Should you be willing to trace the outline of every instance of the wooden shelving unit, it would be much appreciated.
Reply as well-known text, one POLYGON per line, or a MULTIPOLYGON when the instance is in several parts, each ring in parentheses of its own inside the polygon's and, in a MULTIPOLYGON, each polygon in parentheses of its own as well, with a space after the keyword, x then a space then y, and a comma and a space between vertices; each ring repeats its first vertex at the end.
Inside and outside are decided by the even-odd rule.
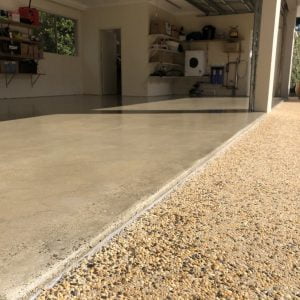
POLYGON ((172 50, 161 48, 150 48, 150 51, 153 52, 160 52, 171 53, 181 55, 184 54, 177 51, 173 50, 172 50))
POLYGON ((158 64, 166 66, 180 67, 184 67, 183 66, 182 64, 171 63, 163 62, 156 61, 158 62, 149 62, 152 64, 158 64))
POLYGON ((40 45, 40 42, 28 40, 26 39, 22 39, 14 38, 4 37, 0 36, 0 42, 1 40, 6 41, 19 42, 26 43, 34 45, 40 45))
MULTIPOLYGON (((183 53, 178 51, 172 46, 168 44, 168 41, 176 42, 179 46, 180 42, 178 38, 165 34, 149 34, 149 63, 152 67, 151 68, 151 75, 155 71, 161 70, 172 71, 178 71, 182 72, 184 65, 184 58, 183 53)), ((162 76, 164 77, 156 76, 151 76, 150 74, 149 78, 152 79, 160 78, 160 79, 164 78, 169 79, 179 78, 179 76, 162 76)))
MULTIPOLYGON (((30 81, 32 88, 36 84, 40 77, 47 74, 36 72, 38 73, 26 73, 14 72, 16 73, 10 72, 1 72, 0 74, 4 75, 6 87, 8 87, 15 77, 20 76, 30 76, 30 81)), ((0 61, 6 61, 17 62, 31 60, 39 61, 42 57, 37 57, 27 56, 16 54, 12 52, 8 53, 4 53, 0 52, 0 61)), ((16 22, 11 20, 0 18, 0 27, 6 26, 27 29, 28 31, 28 37, 32 31, 41 28, 38 26, 31 25, 26 23, 16 22)), ((40 46, 41 48, 41 43, 37 41, 33 41, 29 39, 21 38, 15 38, 0 36, 0 41, 6 41, 14 43, 24 43, 33 46, 40 46)))
POLYGON ((31 82, 31 87, 35 87, 34 86, 38 80, 41 76, 45 76, 47 74, 41 73, 0 73, 0 74, 4 75, 5 79, 5 83, 7 88, 16 76, 21 76, 25 75, 26 76, 30 76, 31 82))
POLYGON ((0 18, 0 24, 8 25, 12 26, 16 26, 17 27, 31 29, 31 30, 35 29, 39 29, 41 27, 37 26, 36 26, 24 23, 18 22, 17 22, 10 20, 2 18, 0 18))
POLYGON ((34 59, 33 57, 17 55, 13 54, 5 53, 1 53, 0 51, 0 60, 16 61, 27 60, 34 59))
POLYGON ((163 34, 150 34, 149 37, 153 39, 157 39, 170 40, 177 42, 180 42, 180 40, 173 37, 169 35, 163 34))

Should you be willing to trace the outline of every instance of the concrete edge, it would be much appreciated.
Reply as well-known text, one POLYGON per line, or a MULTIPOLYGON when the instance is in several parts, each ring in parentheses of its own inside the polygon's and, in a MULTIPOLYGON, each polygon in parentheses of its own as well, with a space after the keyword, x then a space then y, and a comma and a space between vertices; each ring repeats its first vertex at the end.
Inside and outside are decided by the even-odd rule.
POLYGON ((117 221, 107 227, 96 237, 87 244, 81 247, 64 260, 58 263, 48 272, 38 278, 24 289, 19 292, 22 294, 16 295, 18 299, 26 299, 35 300, 42 293, 43 289, 47 289, 51 288, 60 281, 61 278, 67 273, 80 265, 81 261, 92 256, 102 248, 110 243, 112 239, 124 231, 124 230, 150 210, 168 197, 173 191, 186 183, 191 177, 204 171, 209 163, 222 156, 227 151, 247 133, 257 127, 269 114, 264 114, 239 131, 228 140, 210 153, 196 162, 188 169, 165 185, 156 193, 149 197, 141 199, 139 203, 127 210, 118 217, 117 221))

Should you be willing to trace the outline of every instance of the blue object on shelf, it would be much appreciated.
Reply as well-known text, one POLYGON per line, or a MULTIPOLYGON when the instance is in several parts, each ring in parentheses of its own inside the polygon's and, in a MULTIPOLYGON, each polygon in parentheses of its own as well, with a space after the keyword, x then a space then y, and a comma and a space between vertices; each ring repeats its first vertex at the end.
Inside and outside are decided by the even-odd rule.
POLYGON ((212 67, 211 70, 211 83, 217 85, 222 85, 224 84, 224 80, 225 68, 223 67, 212 67))

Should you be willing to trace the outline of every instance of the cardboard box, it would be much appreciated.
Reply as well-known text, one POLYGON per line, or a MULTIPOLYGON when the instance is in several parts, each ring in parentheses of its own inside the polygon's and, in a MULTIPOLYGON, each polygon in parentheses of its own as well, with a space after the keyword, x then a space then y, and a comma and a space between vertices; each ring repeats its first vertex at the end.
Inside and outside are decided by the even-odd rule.
POLYGON ((28 57, 29 53, 28 55, 29 51, 29 45, 25 43, 21 43, 21 56, 24 57, 28 57))
POLYGON ((18 73, 18 64, 17 62, 7 61, 1 61, 0 64, 0 72, 3 73, 7 73, 11 74, 18 73))

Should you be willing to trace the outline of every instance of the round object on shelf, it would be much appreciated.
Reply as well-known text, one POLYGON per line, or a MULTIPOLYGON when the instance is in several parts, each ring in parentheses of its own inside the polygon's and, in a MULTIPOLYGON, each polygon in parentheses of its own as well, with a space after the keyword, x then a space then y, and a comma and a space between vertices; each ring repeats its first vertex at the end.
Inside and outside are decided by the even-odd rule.
POLYGON ((166 43, 170 49, 171 50, 176 50, 174 51, 178 50, 179 44, 178 42, 172 41, 166 41, 166 43))

